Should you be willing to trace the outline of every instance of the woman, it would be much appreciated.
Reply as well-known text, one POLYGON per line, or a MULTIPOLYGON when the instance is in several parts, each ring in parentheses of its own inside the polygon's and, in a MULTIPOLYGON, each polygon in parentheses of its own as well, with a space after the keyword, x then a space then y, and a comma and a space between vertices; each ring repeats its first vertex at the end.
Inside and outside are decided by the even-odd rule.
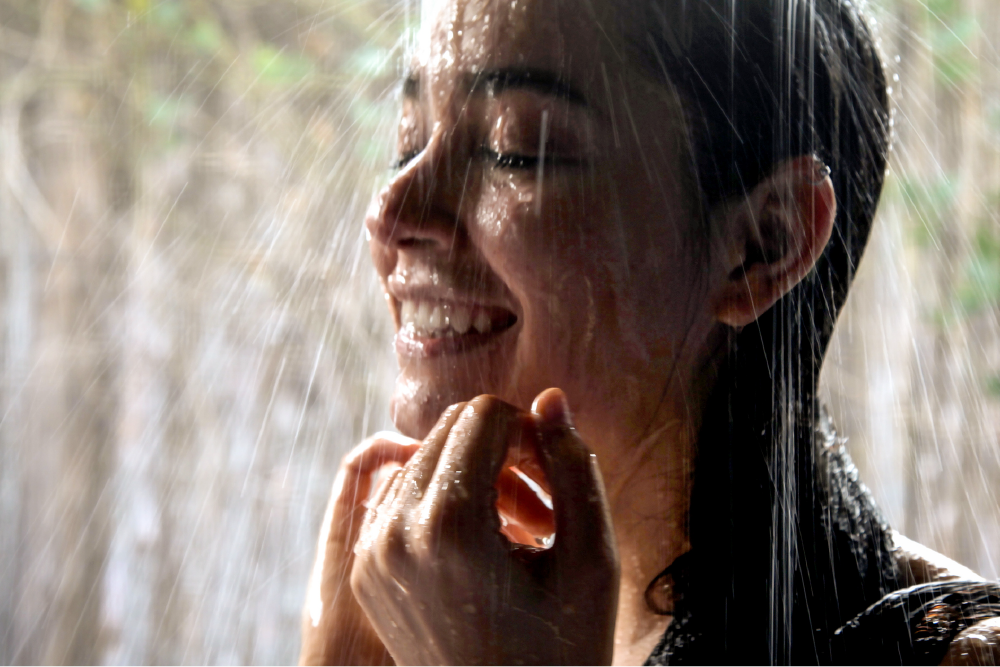
POLYGON ((925 661, 960 660, 996 639, 997 591, 986 584, 942 582, 976 577, 894 534, 883 523, 814 399, 823 354, 869 231, 883 179, 888 142, 886 85, 871 34, 849 0, 516 0, 450 0, 434 13, 403 89, 397 170, 365 220, 372 254, 396 328, 400 370, 392 405, 394 423, 407 438, 372 438, 346 457, 332 493, 305 615, 302 662, 544 663, 925 661), (402 466, 370 496, 375 471, 389 461, 402 466))

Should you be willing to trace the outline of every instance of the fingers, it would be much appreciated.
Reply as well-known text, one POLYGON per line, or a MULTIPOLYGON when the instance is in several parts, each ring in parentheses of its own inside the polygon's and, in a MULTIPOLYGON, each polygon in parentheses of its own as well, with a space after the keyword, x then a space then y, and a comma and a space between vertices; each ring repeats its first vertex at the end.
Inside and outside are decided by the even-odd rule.
POLYGON ((616 545, 606 494, 596 458, 578 437, 572 423, 568 405, 562 390, 550 389, 540 394, 532 406, 540 436, 536 439, 540 464, 550 486, 557 533, 551 552, 558 557, 572 557, 585 554, 589 557, 603 549, 607 558, 617 562, 616 545))
POLYGON ((403 468, 397 468, 391 472, 389 476, 385 478, 368 503, 369 508, 378 508, 383 504, 391 492, 395 493, 398 489, 402 480, 403 468))
POLYGON ((430 491, 424 499, 425 504, 438 504, 442 519, 455 521, 457 525, 494 525, 498 523, 495 506, 497 496, 494 488, 507 454, 508 446, 530 437, 530 417, 512 406, 493 396, 480 396, 468 403, 453 426, 442 451, 430 485, 430 491))
POLYGON ((353 550, 363 523, 364 502, 370 493, 374 473, 388 463, 405 464, 419 447, 418 442, 397 434, 380 433, 364 441, 344 457, 335 480, 319 536, 317 555, 308 589, 303 626, 303 647, 301 657, 302 663, 337 664, 345 660, 330 657, 345 649, 342 631, 350 625, 361 639, 352 638, 350 646, 365 655, 378 656, 384 653, 346 585, 353 561, 353 550))
POLYGON ((324 532, 328 532, 329 539, 342 544, 349 551, 360 527, 359 514, 363 509, 364 503, 371 491, 372 475, 387 463, 405 464, 419 448, 419 442, 397 434, 381 433, 364 441, 345 456, 335 481, 324 523, 324 532))
POLYGON ((459 418, 467 404, 463 402, 451 406, 444 412, 436 425, 424 441, 419 451, 410 461, 406 468, 407 486, 419 496, 425 491, 432 478, 443 448, 454 425, 459 418))
MULTIPOLYGON (((394 474, 391 484, 385 484, 369 504, 372 508, 387 504, 416 511, 419 526, 477 527, 481 537, 498 538, 502 528, 508 538, 534 546, 556 532, 555 546, 567 552, 592 553, 594 549, 605 549, 610 559, 614 557, 614 538, 603 485, 595 458, 576 435, 563 392, 549 389, 538 396, 530 415, 492 396, 480 396, 466 404, 459 404, 446 411, 417 453, 412 455, 402 472, 394 474), (552 495, 550 507, 514 470, 531 470, 526 476, 552 495), (497 512, 504 516, 506 526, 501 527, 497 512)), ((410 534, 410 539, 425 534, 420 530, 410 534)), ((378 523, 373 515, 369 523, 378 523)))

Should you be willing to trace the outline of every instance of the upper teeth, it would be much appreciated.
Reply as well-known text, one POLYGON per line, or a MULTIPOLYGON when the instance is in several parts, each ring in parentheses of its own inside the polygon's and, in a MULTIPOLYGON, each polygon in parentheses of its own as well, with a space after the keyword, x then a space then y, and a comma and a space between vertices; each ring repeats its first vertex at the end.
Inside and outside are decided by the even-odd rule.
POLYGON ((402 328, 410 327, 417 333, 422 335, 441 334, 465 334, 473 327, 480 333, 489 333, 492 329, 492 322, 488 313, 482 309, 449 303, 405 300, 401 302, 400 316, 402 328))

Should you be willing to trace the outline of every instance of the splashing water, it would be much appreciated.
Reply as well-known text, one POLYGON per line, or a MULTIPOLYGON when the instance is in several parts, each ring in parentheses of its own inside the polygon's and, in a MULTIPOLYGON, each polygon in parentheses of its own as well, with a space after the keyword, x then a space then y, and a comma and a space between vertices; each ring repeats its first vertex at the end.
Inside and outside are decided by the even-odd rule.
MULTIPOLYGON (((391 425, 388 403, 396 372, 390 319, 370 264, 361 219, 393 156, 400 78, 417 43, 416 24, 434 13, 431 2, 368 0, 234 2, 65 0, 0 0, 0 298, 3 304, 0 446, 0 663, 287 663, 295 661, 305 590, 323 511, 339 458, 364 437, 391 425)), ((1000 23, 994 7, 968 0, 882 0, 869 6, 890 75, 895 140, 891 171, 876 226, 825 364, 821 390, 863 474, 894 528, 994 579, 1000 576, 1000 229, 1000 23)), ((616 119, 616 134, 632 132, 628 116, 616 119)))

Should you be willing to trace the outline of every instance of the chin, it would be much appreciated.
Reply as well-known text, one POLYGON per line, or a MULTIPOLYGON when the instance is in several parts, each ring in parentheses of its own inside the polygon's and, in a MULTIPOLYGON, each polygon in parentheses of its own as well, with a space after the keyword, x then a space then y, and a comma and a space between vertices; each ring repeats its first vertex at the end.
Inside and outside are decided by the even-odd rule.
MULTIPOLYGON (((459 353, 419 358, 401 355, 397 359, 400 367, 390 405, 390 415, 397 429, 408 437, 423 439, 438 422, 443 412, 452 405, 471 400, 483 394, 491 394, 516 405, 516 401, 502 388, 510 386, 510 371, 514 354, 503 345, 494 344, 459 353)), ((511 336, 507 343, 514 342, 511 336)))
POLYGON ((390 412, 393 423, 402 434, 415 439, 424 439, 438 421, 445 410, 454 404, 470 400, 476 396, 488 392, 471 390, 461 391, 454 387, 440 387, 425 381, 414 380, 401 374, 397 380, 396 387, 390 402, 390 412))

